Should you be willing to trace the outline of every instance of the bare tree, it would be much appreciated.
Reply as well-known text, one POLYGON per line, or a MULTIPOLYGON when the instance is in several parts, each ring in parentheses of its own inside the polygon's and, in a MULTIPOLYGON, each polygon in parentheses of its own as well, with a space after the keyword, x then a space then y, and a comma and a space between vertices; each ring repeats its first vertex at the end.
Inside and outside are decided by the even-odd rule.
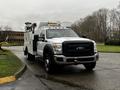
POLYGON ((108 16, 107 18, 108 13, 108 9, 103 9, 105 8, 101 9, 94 13, 94 15, 96 19, 96 29, 98 33, 99 40, 103 42, 104 41, 106 40, 107 30, 107 20, 108 16))
POLYGON ((74 30, 78 33, 85 35, 90 38, 95 40, 99 42, 102 42, 106 40, 107 25, 107 19, 108 9, 101 9, 95 12, 91 15, 88 16, 83 19, 80 19, 76 24, 75 22, 72 26, 74 30))
POLYGON ((108 26, 109 30, 108 37, 109 35, 109 40, 113 40, 119 42, 120 42, 120 12, 116 9, 112 9, 109 13, 109 17, 108 22, 109 20, 108 26))

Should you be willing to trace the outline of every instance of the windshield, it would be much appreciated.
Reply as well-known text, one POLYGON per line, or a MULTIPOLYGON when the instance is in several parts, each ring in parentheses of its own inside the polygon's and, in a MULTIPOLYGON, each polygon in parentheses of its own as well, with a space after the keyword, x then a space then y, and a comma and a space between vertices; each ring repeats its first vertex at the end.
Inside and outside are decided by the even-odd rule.
POLYGON ((78 36, 73 30, 69 29, 49 29, 45 32, 47 33, 47 37, 48 39, 52 38, 65 37, 78 37, 78 36))

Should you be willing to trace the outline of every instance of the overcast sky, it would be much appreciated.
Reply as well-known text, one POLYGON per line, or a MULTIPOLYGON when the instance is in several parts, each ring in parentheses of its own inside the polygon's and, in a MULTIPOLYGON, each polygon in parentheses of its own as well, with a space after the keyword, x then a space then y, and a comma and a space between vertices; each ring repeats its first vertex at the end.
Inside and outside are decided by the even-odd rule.
POLYGON ((94 11, 98 10, 100 8, 110 8, 108 9, 116 8, 120 0, 0 0, 0 25, 11 25, 11 26, 20 30, 23 26, 25 21, 39 22, 42 21, 68 21, 73 22, 90 14, 94 11))

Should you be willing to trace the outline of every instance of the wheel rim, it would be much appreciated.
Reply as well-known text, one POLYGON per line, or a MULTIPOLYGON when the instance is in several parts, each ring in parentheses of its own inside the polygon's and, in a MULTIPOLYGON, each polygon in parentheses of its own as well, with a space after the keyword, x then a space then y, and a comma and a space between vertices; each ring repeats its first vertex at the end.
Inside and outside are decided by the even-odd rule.
POLYGON ((45 69, 48 73, 49 69, 49 59, 45 59, 45 69))

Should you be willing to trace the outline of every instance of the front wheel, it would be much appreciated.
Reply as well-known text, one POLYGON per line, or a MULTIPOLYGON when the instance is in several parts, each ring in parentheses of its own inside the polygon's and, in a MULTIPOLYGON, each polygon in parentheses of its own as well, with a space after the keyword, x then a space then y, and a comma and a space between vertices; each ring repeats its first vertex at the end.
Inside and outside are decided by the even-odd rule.
POLYGON ((46 54, 44 58, 44 62, 45 70, 47 73, 53 73, 54 69, 54 65, 52 61, 53 61, 52 58, 53 57, 49 54, 46 54))
POLYGON ((87 69, 85 70, 91 71, 95 68, 96 64, 96 62, 91 62, 93 63, 88 63, 84 64, 84 67, 87 69))

